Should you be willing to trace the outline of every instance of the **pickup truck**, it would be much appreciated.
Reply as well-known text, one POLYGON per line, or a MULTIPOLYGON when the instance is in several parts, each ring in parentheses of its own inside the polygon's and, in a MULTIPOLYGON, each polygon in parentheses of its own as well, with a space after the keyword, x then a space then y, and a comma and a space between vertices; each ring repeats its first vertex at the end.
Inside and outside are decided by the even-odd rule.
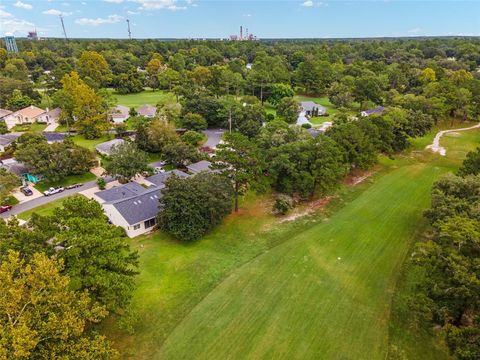
POLYGON ((56 194, 64 191, 65 189, 62 187, 54 188, 52 187, 47 190, 43 192, 44 196, 48 196, 56 194))

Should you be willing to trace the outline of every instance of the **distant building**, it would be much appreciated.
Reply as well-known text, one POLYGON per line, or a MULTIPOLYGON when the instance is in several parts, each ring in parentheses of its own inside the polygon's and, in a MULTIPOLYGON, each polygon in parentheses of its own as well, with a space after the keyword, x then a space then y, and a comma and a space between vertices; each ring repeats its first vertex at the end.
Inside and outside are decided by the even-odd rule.
POLYGON ((373 114, 382 114, 385 109, 384 107, 379 107, 372 109, 363 111, 361 112, 361 116, 363 117, 367 117, 373 114))
POLYGON ((121 105, 116 105, 111 111, 109 116, 111 121, 117 124, 122 123, 128 119, 130 115, 129 114, 130 109, 128 107, 121 105))
POLYGON ((27 39, 32 40, 38 40, 38 35, 36 31, 30 31, 29 33, 28 31, 27 39))
POLYGON ((113 153, 113 150, 115 146, 123 145, 126 141, 122 139, 114 139, 97 145, 95 148, 98 153, 102 155, 109 156, 113 153))
POLYGON ((187 166, 188 171, 193 174, 195 174, 199 173, 203 171, 211 172, 212 171, 210 167, 211 166, 211 162, 204 160, 202 160, 200 161, 187 166))
POLYGON ((7 52, 14 53, 18 53, 18 49, 15 38, 13 35, 7 34, 4 40, 5 40, 7 52))
POLYGON ((142 105, 137 111, 138 115, 143 116, 148 118, 152 118, 156 116, 157 110, 155 106, 147 105, 142 105))
POLYGON ((311 101, 303 101, 305 102, 300 102, 301 111, 305 113, 305 115, 309 117, 318 116, 324 115, 326 112, 326 108, 322 106, 311 101))
POLYGON ((7 125, 7 128, 10 129, 17 125, 32 123, 36 121, 38 117, 46 112, 45 110, 32 105, 14 112, 7 115, 3 117, 3 119, 7 125))
POLYGON ((14 134, 2 134, 4 135, 0 135, 0 152, 4 152, 6 148, 12 144, 19 136, 20 135, 14 134))

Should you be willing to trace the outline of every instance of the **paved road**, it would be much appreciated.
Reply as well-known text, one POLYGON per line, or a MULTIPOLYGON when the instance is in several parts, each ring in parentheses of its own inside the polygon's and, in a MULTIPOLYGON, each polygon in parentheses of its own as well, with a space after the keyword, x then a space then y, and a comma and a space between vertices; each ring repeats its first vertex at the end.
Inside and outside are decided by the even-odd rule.
POLYGON ((207 146, 213 149, 215 149, 218 144, 219 144, 225 131, 224 129, 210 129, 206 130, 203 130, 202 133, 206 135, 209 138, 203 146, 207 146))

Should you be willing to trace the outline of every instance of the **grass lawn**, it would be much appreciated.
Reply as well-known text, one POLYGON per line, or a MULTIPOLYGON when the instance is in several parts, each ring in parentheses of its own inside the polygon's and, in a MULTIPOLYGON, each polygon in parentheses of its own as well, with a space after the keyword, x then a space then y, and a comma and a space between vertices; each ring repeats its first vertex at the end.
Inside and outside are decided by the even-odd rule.
POLYGON ((164 91, 157 91, 147 90, 139 93, 123 95, 113 92, 114 97, 117 99, 117 103, 124 106, 137 108, 141 106, 146 104, 155 106, 158 102, 165 103, 176 103, 176 99, 175 94, 164 91))
POLYGON ((72 137, 73 142, 78 145, 86 148, 90 150, 95 151, 95 146, 99 144, 113 139, 115 137, 111 134, 106 134, 100 137, 101 138, 91 140, 85 139, 83 135, 76 135, 72 137))
POLYGON ((54 209, 58 207, 62 206, 63 202, 66 199, 62 198, 38 207, 34 209, 26 211, 17 215, 18 218, 24 220, 29 220, 33 213, 35 213, 45 216, 50 215, 52 214, 54 209))
MULTIPOLYGON (((378 173, 357 187, 343 187, 339 199, 325 212, 283 224, 270 214, 271 203, 266 197, 246 199, 239 214, 233 214, 220 226, 201 240, 192 244, 182 244, 159 232, 132 240, 133 247, 140 252, 141 271, 133 302, 133 309, 138 316, 133 335, 118 329, 112 318, 100 329, 113 339, 125 358, 146 359, 189 359, 302 358, 349 359, 385 359, 390 344, 400 345, 406 349, 410 359, 441 359, 446 357, 431 335, 420 333, 398 320, 401 309, 396 302, 406 291, 401 280, 397 295, 393 298, 397 283, 405 272, 402 265, 413 243, 426 226, 421 212, 429 206, 431 185, 441 175, 456 168, 467 150, 475 147, 480 139, 480 130, 445 137, 441 143, 448 148, 446 158, 426 152, 416 153, 425 146, 420 141, 413 146, 414 152, 392 159, 382 158, 378 173), (395 307, 391 318, 391 300, 395 307)), ((433 138, 433 132, 426 137, 433 138)))
POLYGON ((41 123, 33 123, 31 124, 17 125, 12 128, 11 131, 14 132, 42 132, 47 126, 47 124, 41 123))
POLYGON ((59 187, 63 186, 64 187, 70 185, 91 181, 96 179, 96 176, 90 172, 79 175, 74 175, 66 177, 62 180, 53 182, 43 181, 38 182, 35 186, 36 189, 42 192, 46 190, 51 187, 59 187))

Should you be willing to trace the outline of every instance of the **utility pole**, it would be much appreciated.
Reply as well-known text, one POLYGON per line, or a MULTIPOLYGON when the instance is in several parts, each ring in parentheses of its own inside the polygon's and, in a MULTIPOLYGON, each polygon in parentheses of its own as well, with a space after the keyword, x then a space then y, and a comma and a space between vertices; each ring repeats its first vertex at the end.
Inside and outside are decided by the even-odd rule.
POLYGON ((64 35, 66 41, 68 41, 68 38, 66 32, 64 23, 63 16, 61 13, 59 16, 60 18, 63 31, 64 35))
POLYGON ((132 39, 131 35, 130 24, 129 19, 126 19, 128 31, 128 35, 130 40, 132 39))

